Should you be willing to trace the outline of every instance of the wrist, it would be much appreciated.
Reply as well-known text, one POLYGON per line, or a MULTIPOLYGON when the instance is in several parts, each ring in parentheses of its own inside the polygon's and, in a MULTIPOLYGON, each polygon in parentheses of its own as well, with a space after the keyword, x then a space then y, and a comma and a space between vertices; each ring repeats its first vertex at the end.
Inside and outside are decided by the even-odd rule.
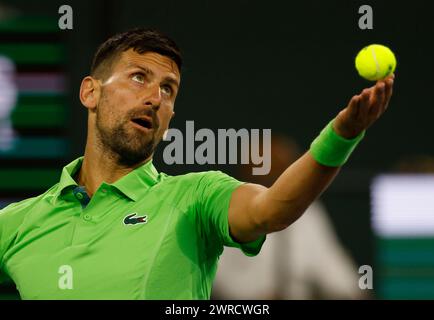
POLYGON ((310 147, 310 151, 314 159, 319 163, 326 166, 335 167, 339 167, 346 163, 347 160, 358 144, 363 138, 365 134, 364 130, 351 139, 346 138, 338 134, 334 129, 334 124, 335 120, 332 120, 321 132, 319 136, 313 141, 310 147))
POLYGON ((361 134, 361 133, 365 130, 352 127, 351 128, 343 124, 342 122, 335 118, 332 122, 332 128, 335 133, 339 136, 346 139, 350 140, 355 138, 361 134))

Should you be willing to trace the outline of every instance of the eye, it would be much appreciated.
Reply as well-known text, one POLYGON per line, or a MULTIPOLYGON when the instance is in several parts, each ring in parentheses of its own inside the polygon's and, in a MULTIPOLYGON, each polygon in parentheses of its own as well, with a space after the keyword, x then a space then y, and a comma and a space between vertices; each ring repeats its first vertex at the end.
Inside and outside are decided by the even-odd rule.
POLYGON ((162 92, 167 95, 170 96, 172 95, 173 91, 172 87, 168 85, 163 85, 161 88, 162 92))
POLYGON ((145 80, 145 78, 143 74, 139 73, 135 73, 134 75, 133 73, 132 80, 141 84, 144 84, 145 80))

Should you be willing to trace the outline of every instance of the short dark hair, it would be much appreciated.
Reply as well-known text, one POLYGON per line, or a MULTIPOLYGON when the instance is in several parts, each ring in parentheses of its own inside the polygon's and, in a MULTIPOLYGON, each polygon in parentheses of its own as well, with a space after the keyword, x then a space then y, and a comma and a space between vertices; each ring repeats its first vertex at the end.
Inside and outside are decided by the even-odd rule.
POLYGON ((182 59, 180 50, 176 43, 170 38, 168 36, 157 30, 149 28, 136 28, 122 33, 117 34, 111 37, 100 45, 94 56, 91 68, 91 75, 105 77, 106 72, 110 69, 114 61, 121 53, 131 49, 140 54, 147 52, 154 52, 172 59, 177 65, 180 71, 182 64, 182 59))

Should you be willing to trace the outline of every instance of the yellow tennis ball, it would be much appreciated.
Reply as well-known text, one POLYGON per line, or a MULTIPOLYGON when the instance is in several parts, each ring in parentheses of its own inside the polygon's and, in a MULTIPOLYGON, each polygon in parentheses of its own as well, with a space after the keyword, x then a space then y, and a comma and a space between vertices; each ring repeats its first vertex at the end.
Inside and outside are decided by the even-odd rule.
POLYGON ((394 54, 388 47, 378 44, 373 44, 363 48, 357 55, 355 61, 355 65, 359 75, 368 80, 373 81, 379 80, 384 78, 390 75, 395 71, 397 62, 394 54))

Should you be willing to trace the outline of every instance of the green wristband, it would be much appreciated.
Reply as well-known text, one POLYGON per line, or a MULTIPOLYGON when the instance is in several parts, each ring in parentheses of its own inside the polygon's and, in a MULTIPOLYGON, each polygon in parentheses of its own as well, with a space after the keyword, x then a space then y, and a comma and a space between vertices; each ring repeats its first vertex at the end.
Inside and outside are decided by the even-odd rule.
POLYGON ((347 139, 340 136, 333 130, 333 124, 334 120, 332 120, 321 132, 319 136, 313 141, 310 147, 310 151, 314 159, 319 163, 326 166, 335 167, 339 167, 346 163, 351 154, 358 144, 363 138, 365 134, 365 130, 356 137, 352 139, 347 139))

